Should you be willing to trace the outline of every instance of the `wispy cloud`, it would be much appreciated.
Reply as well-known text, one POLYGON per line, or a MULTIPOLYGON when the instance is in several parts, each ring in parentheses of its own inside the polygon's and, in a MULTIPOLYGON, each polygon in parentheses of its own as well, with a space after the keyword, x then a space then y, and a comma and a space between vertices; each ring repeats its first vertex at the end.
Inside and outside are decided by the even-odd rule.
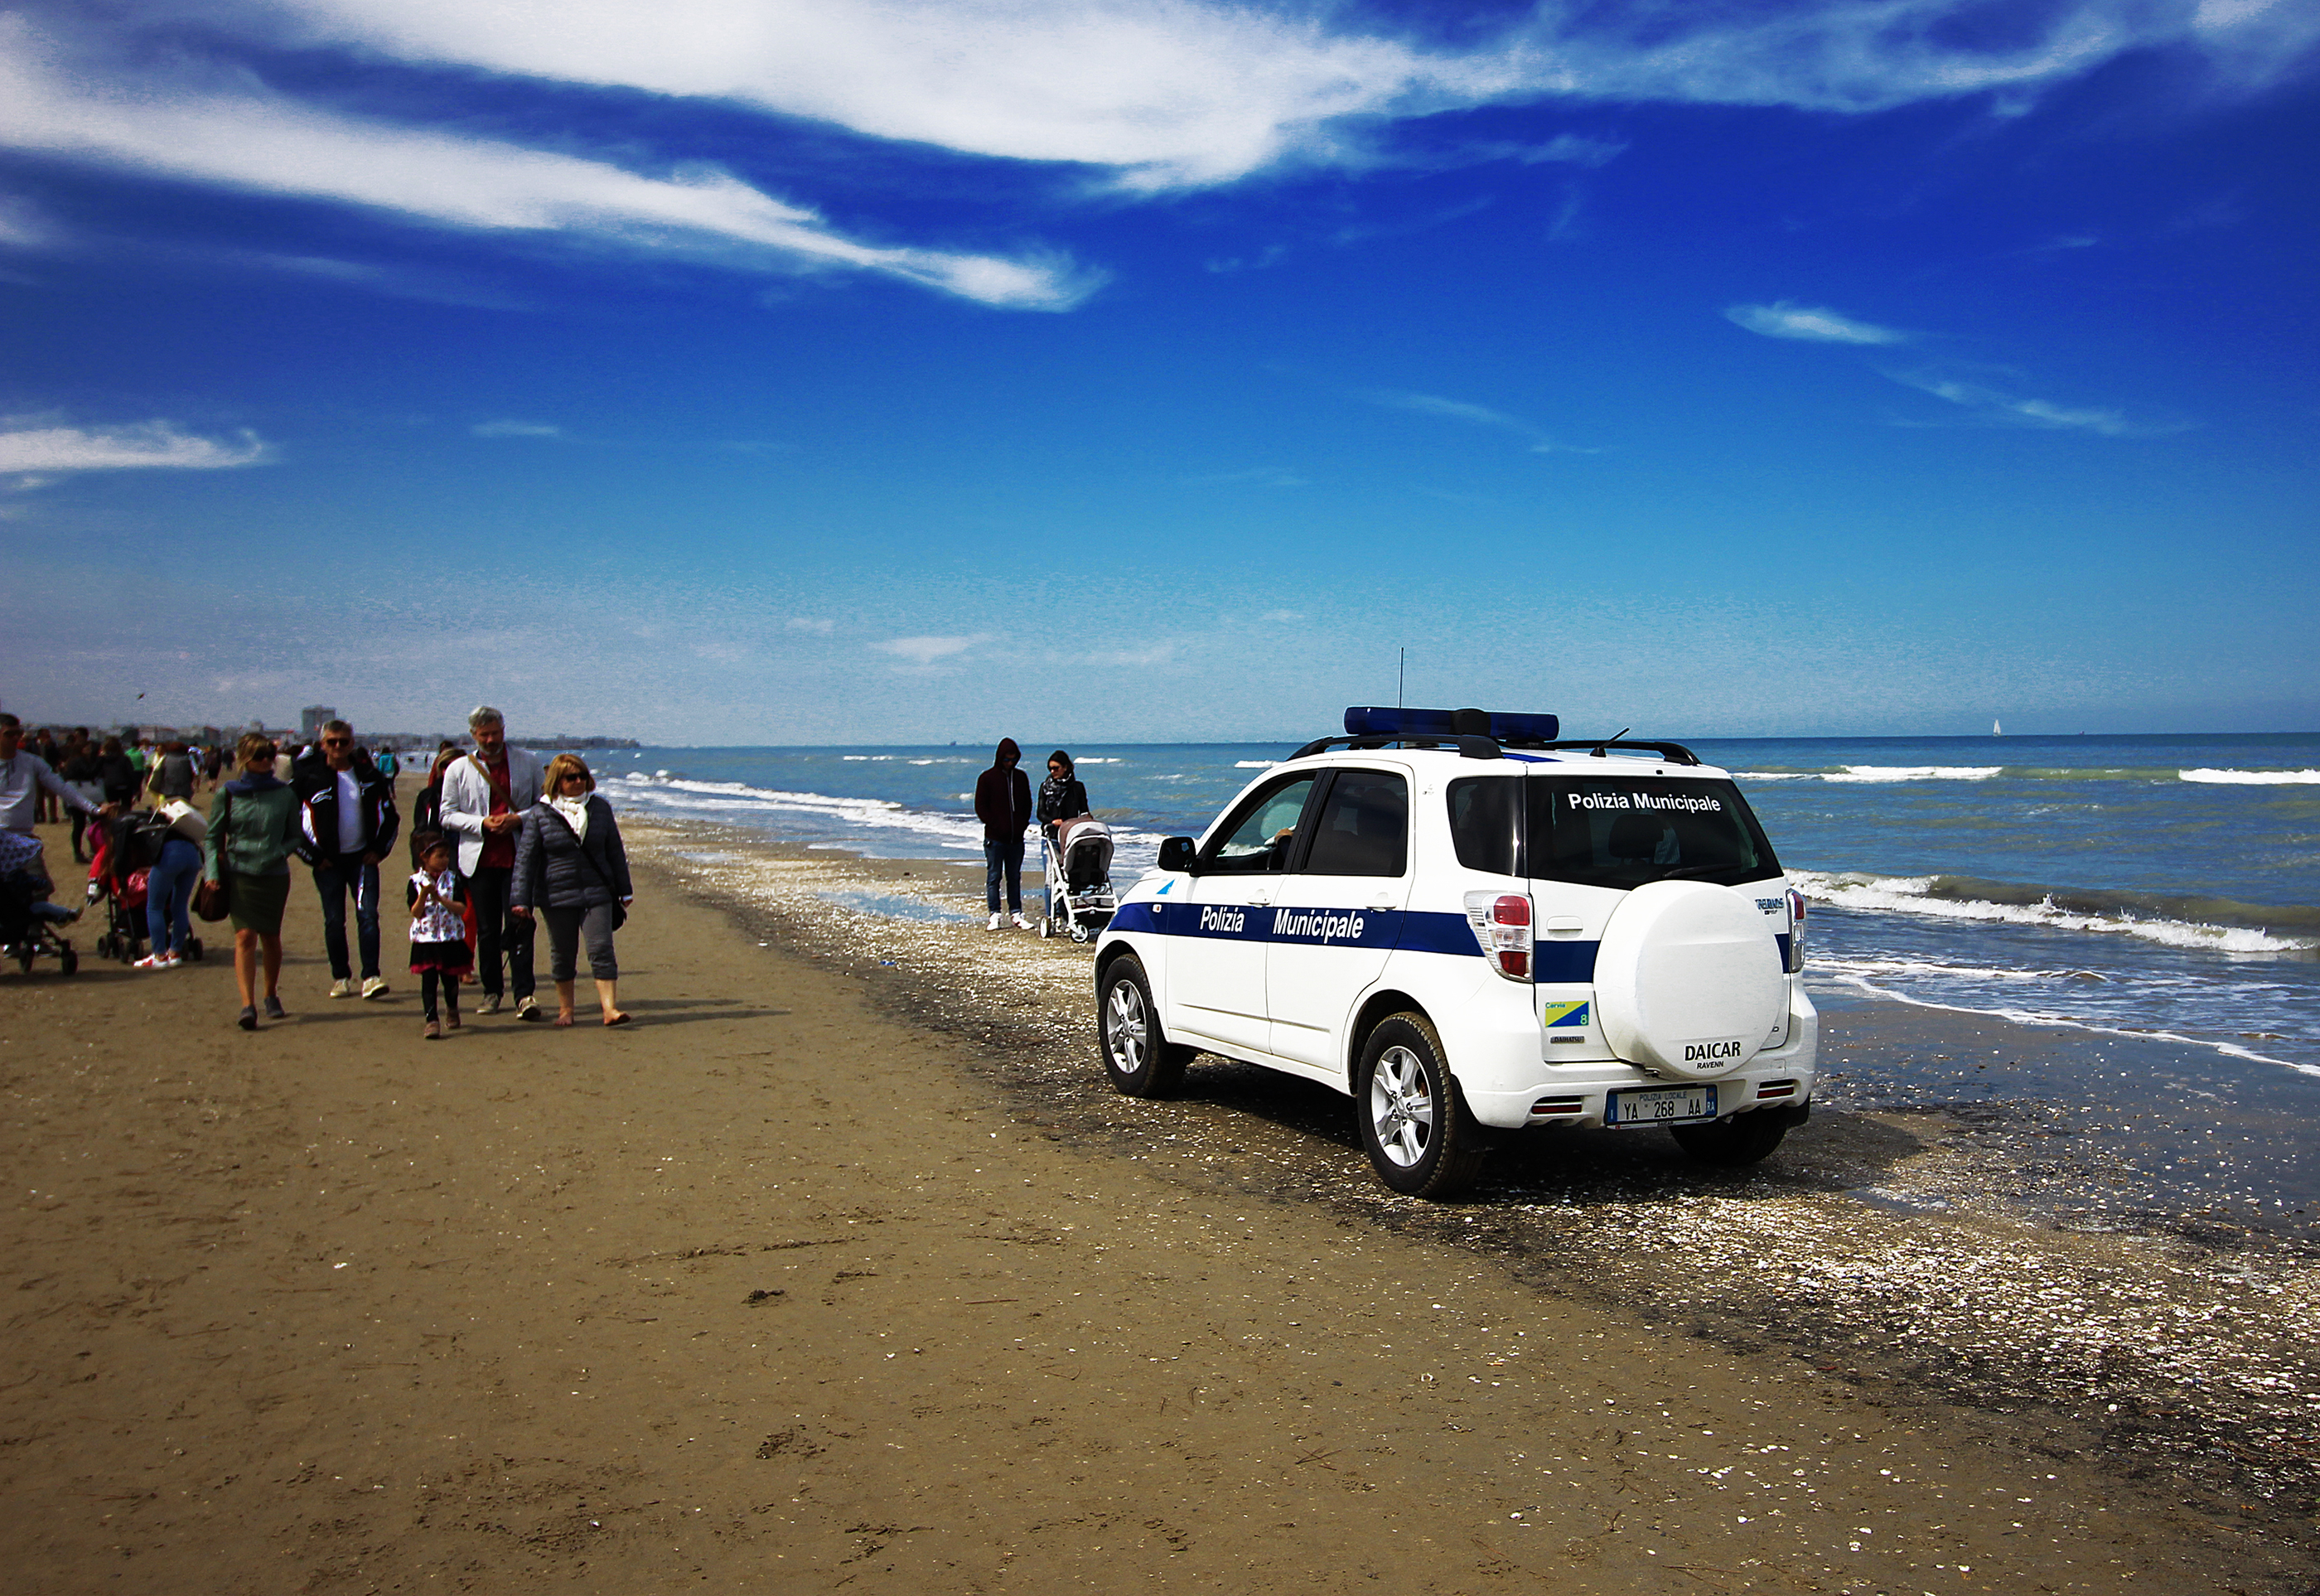
POLYGON ((1798 305, 1787 300, 1770 304, 1735 304, 1724 313, 1729 320, 1747 331, 1772 338, 1856 345, 1889 345, 1908 341, 1911 334, 1867 322, 1829 309, 1798 305))
POLYGON ((1264 612, 1258 617, 1260 621, 1280 623, 1293 623, 1304 621, 1307 617, 1301 612, 1285 609, 1275 609, 1264 612))
POLYGON ((1266 467, 1192 476, 1183 479, 1188 486, 1222 486, 1248 485, 1283 488, 1295 488, 1309 485, 1308 480, 1291 468, 1266 467))
POLYGON ((510 438, 543 439, 559 438, 563 435, 561 427, 551 424, 512 420, 494 420, 475 424, 469 430, 473 436, 485 439, 506 439, 510 438))
POLYGON ((26 425, 30 418, 0 419, 0 472, 67 472, 129 468, 221 469, 264 464, 273 458, 271 447, 246 430, 231 441, 189 434, 165 420, 97 430, 59 425, 26 425))
POLYGON ((2063 404, 2046 400, 2011 394, 1978 383, 1924 373, 1887 372, 1888 377, 1966 410, 1971 420, 1983 424, 2019 426, 2044 430, 2083 431, 2108 437, 2155 436, 2187 431, 2190 423, 2180 421, 2138 420, 2116 408, 2063 404))
POLYGON ((793 617, 784 621, 784 629, 789 631, 824 636, 829 636, 834 630, 835 621, 829 618, 793 617))
MULTIPOLYGON (((1540 5, 1490 34, 1449 40, 1340 26, 1335 9, 1200 0, 562 0, 550 28, 535 8, 449 0, 208 0, 196 14, 295 44, 349 46, 411 62, 458 65, 537 78, 725 101, 885 139, 1017 160, 1069 162, 1108 169, 1124 187, 1154 190, 1228 181, 1287 159, 1363 161, 1371 151, 1348 128, 1488 103, 1547 99, 1774 105, 1854 113, 1999 90, 2019 99, 2135 50, 2176 44, 2204 52, 2224 82, 2254 87, 2279 75, 2320 32, 2312 7, 2239 0, 2152 5, 2147 0, 2062 0, 2017 17, 2007 31, 1971 26, 1977 0, 1875 0, 1781 7, 1540 5)), ((1575 136, 1513 158, 1586 162, 1597 153, 1575 136)))
POLYGON ((1099 649, 1083 656, 1090 665, 1111 667, 1150 668, 1172 663, 1179 646, 1171 640, 1137 648, 1099 649))
POLYGON ((879 650, 900 657, 920 667, 930 666, 942 661, 957 659, 992 639, 990 633, 977 633, 969 635, 907 637, 882 640, 873 646, 879 650))
POLYGON ((1526 440, 1531 452, 1591 454, 1600 452, 1599 449, 1563 444, 1531 422, 1482 404, 1420 393, 1387 390, 1365 392, 1361 397, 1382 407, 1448 419, 1514 435, 1526 440))
POLYGON ((720 170, 692 170, 657 178, 603 162, 493 141, 342 116, 248 90, 107 79, 70 64, 21 17, 0 18, 0 143, 162 177, 388 210, 438 226, 575 235, 625 249, 680 254, 744 270, 851 269, 894 277, 982 303, 1018 309, 1065 309, 1091 291, 1094 280, 1059 258, 1010 258, 873 245, 843 236, 812 211, 767 195, 720 170))

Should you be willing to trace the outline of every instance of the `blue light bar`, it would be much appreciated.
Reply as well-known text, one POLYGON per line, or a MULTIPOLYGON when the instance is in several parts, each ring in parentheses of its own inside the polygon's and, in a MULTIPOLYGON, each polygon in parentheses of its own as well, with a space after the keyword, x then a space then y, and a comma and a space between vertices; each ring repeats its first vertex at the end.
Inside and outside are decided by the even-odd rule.
POLYGON ((1445 738, 1455 735, 1487 735, 1503 742, 1554 740, 1559 731, 1559 718, 1554 714, 1397 707, 1355 706, 1346 709, 1344 721, 1346 734, 1356 737, 1399 736, 1445 738))

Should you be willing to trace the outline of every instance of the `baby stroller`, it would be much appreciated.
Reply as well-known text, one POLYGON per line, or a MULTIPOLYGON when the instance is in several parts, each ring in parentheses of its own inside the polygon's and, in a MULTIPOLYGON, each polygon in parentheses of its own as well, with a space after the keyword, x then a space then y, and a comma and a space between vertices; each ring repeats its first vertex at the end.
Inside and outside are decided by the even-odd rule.
POLYGON ((1118 903, 1110 879, 1114 839, 1110 827, 1087 816, 1062 821, 1054 836, 1043 832, 1044 873, 1047 884, 1047 910, 1039 925, 1042 937, 1067 934, 1074 942, 1088 942, 1109 924, 1118 903))
POLYGON ((78 918, 78 911, 50 901, 50 884, 41 861, 42 846, 37 839, 14 833, 0 833, 0 956, 14 959, 22 972, 29 973, 36 957, 45 954, 56 958, 61 974, 71 976, 77 969, 77 954, 57 929, 78 918))
MULTIPOLYGON (((173 830, 168 816, 150 811, 128 812, 97 826, 98 843, 89 866, 87 901, 105 902, 108 913, 107 927, 95 942, 98 954, 129 965, 140 957, 147 936, 147 873, 159 860, 163 844, 173 830)), ((188 939, 184 957, 197 960, 204 956, 198 937, 188 939)))

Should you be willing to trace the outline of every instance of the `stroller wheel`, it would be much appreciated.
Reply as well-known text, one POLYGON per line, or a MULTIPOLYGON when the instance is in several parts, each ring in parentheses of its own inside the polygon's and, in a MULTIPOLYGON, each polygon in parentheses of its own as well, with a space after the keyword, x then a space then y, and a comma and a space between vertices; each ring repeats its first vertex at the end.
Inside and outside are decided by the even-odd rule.
POLYGON ((77 974, 78 964, 77 953, 68 946, 60 949, 58 957, 60 973, 66 976, 71 976, 77 974))
POLYGON ((185 957, 194 961, 200 961, 204 957, 203 944, 198 938, 188 938, 184 947, 185 957))
POLYGON ((1071 939, 1076 944, 1084 944, 1089 939, 1089 933, 1084 927, 1075 924, 1071 928, 1070 934, 1071 939))
POLYGON ((33 951, 30 946, 25 946, 19 948, 16 953, 16 962, 21 972, 29 974, 34 958, 33 951))
POLYGON ((1051 939, 1055 934, 1055 928, 1053 920, 1044 916, 1039 922, 1039 933, 1042 939, 1051 939))

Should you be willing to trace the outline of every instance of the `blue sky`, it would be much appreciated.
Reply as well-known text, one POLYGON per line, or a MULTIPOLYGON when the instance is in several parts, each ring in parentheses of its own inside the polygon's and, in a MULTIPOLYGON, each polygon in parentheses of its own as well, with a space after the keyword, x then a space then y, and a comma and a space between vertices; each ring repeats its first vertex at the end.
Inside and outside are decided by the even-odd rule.
POLYGON ((434 729, 488 698, 515 724, 691 742, 1241 739, 1311 735, 1348 703, 1390 699, 1404 647, 1412 701, 1555 710, 1573 730, 1699 735, 2212 730, 2320 727, 2320 419, 2315 0, 1282 7, 1035 1, 238 0, 0 13, 0 528, 14 601, 0 649, 0 703, 42 719, 282 720, 326 701, 370 729, 434 729))

